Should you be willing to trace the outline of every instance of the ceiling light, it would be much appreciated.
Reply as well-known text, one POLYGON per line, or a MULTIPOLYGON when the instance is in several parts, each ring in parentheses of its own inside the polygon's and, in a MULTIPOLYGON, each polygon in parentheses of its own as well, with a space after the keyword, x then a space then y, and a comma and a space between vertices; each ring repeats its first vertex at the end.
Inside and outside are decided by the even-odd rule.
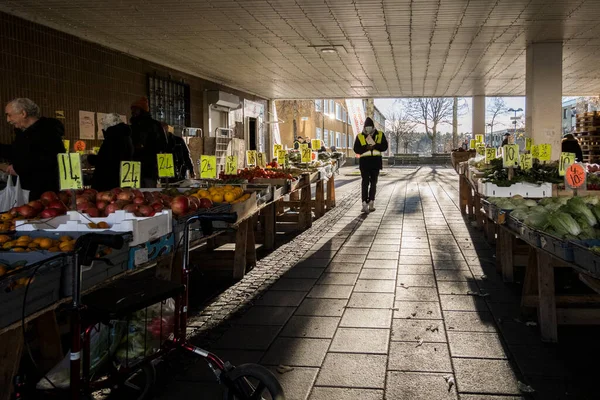
POLYGON ((321 53, 325 53, 329 54, 331 53, 335 53, 338 51, 335 48, 327 47, 320 49, 321 53))

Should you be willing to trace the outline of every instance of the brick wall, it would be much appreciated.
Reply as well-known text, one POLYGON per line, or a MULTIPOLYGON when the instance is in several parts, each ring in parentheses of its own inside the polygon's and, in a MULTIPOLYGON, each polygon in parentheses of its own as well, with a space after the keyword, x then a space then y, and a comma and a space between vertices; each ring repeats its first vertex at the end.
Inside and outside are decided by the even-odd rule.
MULTIPOLYGON (((130 116, 129 105, 140 97, 146 95, 146 73, 152 73, 177 80, 182 79, 190 85, 191 127, 203 127, 203 91, 220 89, 247 99, 258 101, 262 99, 140 59, 133 57, 49 28, 0 12, 0 101, 3 112, 5 103, 16 97, 29 97, 41 107, 44 116, 54 117, 57 110, 64 111, 66 135, 72 144, 79 139, 78 110, 108 113, 113 112, 130 116)), ((0 124, 0 143, 11 143, 13 138, 12 128, 3 120, 0 124)), ((87 148, 101 145, 99 140, 86 140, 87 148)))

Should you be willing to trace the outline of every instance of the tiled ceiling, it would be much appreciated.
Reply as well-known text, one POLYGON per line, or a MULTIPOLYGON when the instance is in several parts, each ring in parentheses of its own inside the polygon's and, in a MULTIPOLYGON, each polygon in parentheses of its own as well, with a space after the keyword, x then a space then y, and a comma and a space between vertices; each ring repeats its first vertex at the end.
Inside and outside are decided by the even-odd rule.
POLYGON ((135 0, 0 0, 0 10, 73 34, 79 37, 202 77, 270 98, 368 97, 506 95, 525 95, 525 53, 527 42, 563 40, 563 95, 599 95, 600 88, 600 0, 135 0), (318 46, 336 46, 337 52, 323 53, 318 46))

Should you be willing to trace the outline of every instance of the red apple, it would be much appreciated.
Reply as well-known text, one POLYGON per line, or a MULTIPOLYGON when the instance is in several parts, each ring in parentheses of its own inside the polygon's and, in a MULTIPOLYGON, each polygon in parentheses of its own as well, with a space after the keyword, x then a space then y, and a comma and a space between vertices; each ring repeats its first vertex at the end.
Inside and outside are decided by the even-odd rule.
POLYGON ((96 202, 96 208, 100 211, 104 211, 104 210, 109 203, 101 200, 96 202))
POLYGON ((197 211, 199 207, 198 204, 192 201, 190 201, 189 204, 189 212, 193 212, 197 211))
POLYGON ((89 196, 85 195, 77 195, 76 198, 76 204, 78 205, 84 203, 91 201, 90 200, 89 196))
POLYGON ((97 195, 97 200, 99 195, 100 199, 101 200, 109 203, 115 200, 116 200, 116 194, 113 193, 109 191, 105 192, 102 192, 97 195))
POLYGON ((201 200, 200 198, 200 208, 205 209, 211 208, 213 205, 212 201, 210 199, 206 198, 202 198, 201 200))
POLYGON ((113 188, 110 192, 116 195, 117 195, 123 191, 123 189, 121 188, 113 188))
POLYGON ((195 203, 198 208, 200 205, 200 199, 194 196, 189 196, 190 203, 195 203))
POLYGON ((53 218, 63 214, 61 211, 61 210, 54 208, 47 208, 40 213, 40 217, 43 218, 53 218))
POLYGON ((43 203, 39 200, 36 200, 29 202, 28 205, 35 209, 38 213, 42 211, 44 208, 44 207, 43 203))
POLYGON ((70 204, 71 202, 71 197, 70 193, 65 191, 61 191, 58 195, 60 201, 61 201, 65 204, 70 204))
POLYGON ((144 204, 146 203, 146 199, 143 197, 136 197, 133 199, 133 203, 139 205, 144 204))
POLYGON ((47 206, 47 208, 52 208, 57 209, 62 211, 63 213, 67 211, 67 207, 59 200, 57 200, 50 202, 47 206))
POLYGON ((189 199, 185 196, 181 195, 176 197, 171 201, 170 205, 172 210, 175 215, 184 215, 188 213, 190 205, 189 199))
POLYGON ((100 211, 96 208, 92 207, 87 209, 86 210, 85 212, 91 217, 99 217, 100 215, 100 211))
POLYGON ((137 204, 129 204, 125 206, 124 205, 123 210, 130 213, 134 213, 134 214, 138 211, 139 207, 137 204))
POLYGON ((132 192, 135 197, 143 197, 143 193, 139 190, 138 189, 134 189, 132 192))
POLYGON ((77 211, 85 211, 91 208, 95 208, 93 203, 87 202, 83 202, 85 203, 81 203, 77 204, 77 211))
POLYGON ((117 195, 117 199, 119 200, 123 200, 129 202, 131 202, 133 198, 133 194, 131 192, 127 191, 122 191, 117 195))
POLYGON ((56 193, 49 191, 48 192, 44 192, 39 199, 43 201, 41 202, 45 202, 49 203, 54 201, 59 200, 59 199, 56 193))
POLYGON ((147 217, 153 216, 155 213, 155 211, 153 207, 146 205, 141 205, 139 208, 139 212, 142 216, 147 217))
POLYGON ((98 193, 98 191, 94 189, 85 189, 84 192, 84 194, 90 196, 88 197, 93 197, 95 200, 95 198, 98 193))
POLYGON ((159 201, 153 201, 155 202, 151 203, 151 207, 153 208, 155 212, 159 212, 163 210, 164 209, 164 205, 159 201))
POLYGON ((118 200, 113 204, 117 204, 118 208, 121 209, 125 206, 129 204, 130 204, 130 202, 123 200, 118 200))
POLYGON ((9 212, 13 217, 17 217, 18 215, 17 207, 14 207, 10 209, 9 212))
POLYGON ((27 219, 29 219, 34 217, 39 213, 32 206, 28 205, 24 205, 17 208, 17 211, 19 215, 27 219))
POLYGON ((117 203, 111 203, 106 206, 105 210, 104 210, 106 215, 108 215, 115 212, 116 211, 121 209, 117 203))

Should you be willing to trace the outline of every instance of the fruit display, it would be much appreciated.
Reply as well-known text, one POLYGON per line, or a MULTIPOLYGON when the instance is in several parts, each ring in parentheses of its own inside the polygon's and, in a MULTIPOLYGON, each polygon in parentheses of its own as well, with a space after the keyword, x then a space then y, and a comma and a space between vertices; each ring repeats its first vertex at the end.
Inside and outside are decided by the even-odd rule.
POLYGON ((65 204, 70 204, 70 194, 67 192, 62 192, 58 194, 51 192, 44 192, 39 200, 35 200, 19 207, 15 207, 4 213, 0 214, 0 232, 14 231, 16 221, 21 220, 48 218, 52 218, 58 216, 63 215, 67 212, 68 208, 65 204))
POLYGON ((262 168, 258 167, 248 168, 238 170, 238 175, 225 175, 224 172, 220 172, 219 178, 224 181, 229 181, 232 179, 243 179, 251 182, 255 179, 287 179, 291 180, 295 179, 291 173, 283 171, 284 170, 274 169, 277 167, 277 163, 269 163, 271 164, 275 164, 275 167, 262 168))
POLYGON ((29 236, 25 235, 13 238, 7 235, 0 235, 0 247, 1 251, 20 252, 27 252, 47 250, 47 251, 56 253, 63 252, 69 252, 74 250, 76 239, 66 235, 62 236, 58 239, 54 239, 49 237, 39 237, 33 238, 29 236))
POLYGON ((191 196, 198 198, 201 202, 208 201, 215 203, 223 203, 234 204, 243 202, 250 198, 250 194, 246 193, 238 186, 224 185, 226 186, 213 186, 206 189, 201 189, 191 196))

